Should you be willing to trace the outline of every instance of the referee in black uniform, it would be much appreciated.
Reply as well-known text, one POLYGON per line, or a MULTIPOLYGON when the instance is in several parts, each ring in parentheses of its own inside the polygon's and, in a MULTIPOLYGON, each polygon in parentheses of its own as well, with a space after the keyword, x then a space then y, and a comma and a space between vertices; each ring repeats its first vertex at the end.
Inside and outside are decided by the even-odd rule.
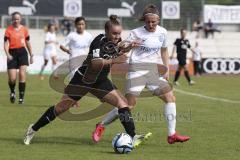
POLYGON ((186 39, 186 33, 187 33, 185 29, 182 29, 180 30, 181 38, 177 38, 175 42, 174 41, 174 45, 171 58, 172 59, 174 55, 176 49, 178 64, 178 68, 175 75, 174 81, 174 85, 179 85, 178 78, 179 80, 180 75, 182 70, 184 70, 184 74, 189 84, 191 85, 195 84, 195 82, 191 80, 187 67, 186 63, 187 55, 187 49, 191 49, 191 47, 190 43, 188 39, 186 39))

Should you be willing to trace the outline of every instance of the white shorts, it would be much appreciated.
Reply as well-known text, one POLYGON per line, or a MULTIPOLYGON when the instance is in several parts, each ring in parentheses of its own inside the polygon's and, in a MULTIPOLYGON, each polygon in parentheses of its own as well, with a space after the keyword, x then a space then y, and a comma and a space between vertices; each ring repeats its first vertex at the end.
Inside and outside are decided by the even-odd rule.
POLYGON ((53 57, 58 55, 57 54, 56 48, 51 48, 53 49, 44 49, 43 55, 45 60, 49 60, 53 57))
POLYGON ((155 95, 159 96, 168 92, 172 90, 172 88, 170 84, 164 79, 158 78, 160 77, 157 66, 156 64, 151 65, 145 64, 136 65, 134 64, 135 65, 130 65, 130 67, 127 77, 126 93, 131 94, 137 96, 139 96, 145 87, 155 95))

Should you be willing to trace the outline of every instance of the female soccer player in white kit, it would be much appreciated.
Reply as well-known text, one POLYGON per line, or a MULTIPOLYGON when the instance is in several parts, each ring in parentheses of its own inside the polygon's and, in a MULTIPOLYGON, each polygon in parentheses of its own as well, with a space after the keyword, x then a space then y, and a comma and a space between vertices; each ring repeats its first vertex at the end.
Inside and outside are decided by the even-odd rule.
POLYGON ((69 54, 70 64, 69 62, 70 75, 70 79, 74 74, 76 69, 80 66, 87 56, 88 52, 87 48, 88 49, 93 38, 92 36, 89 32, 85 31, 86 22, 84 17, 77 17, 75 20, 75 26, 76 30, 75 32, 71 32, 64 40, 61 44, 60 47, 63 51, 69 54))
MULTIPOLYGON (((44 63, 39 74, 40 78, 43 80, 44 78, 42 74, 44 70, 47 65, 49 60, 52 60, 52 70, 54 70, 56 69, 57 61, 57 51, 56 46, 57 42, 55 30, 55 25, 53 24, 49 24, 47 30, 47 32, 45 36, 45 42, 43 54, 44 58, 44 63)), ((56 77, 57 77, 57 75, 53 75, 56 77)))
MULTIPOLYGON (((187 136, 182 136, 176 133, 176 108, 175 97, 173 93, 172 89, 170 85, 167 81, 169 77, 169 71, 164 76, 166 80, 159 79, 159 75, 157 65, 158 58, 161 54, 163 64, 167 67, 169 66, 169 57, 167 47, 167 31, 163 27, 159 26, 159 12, 156 5, 150 4, 144 9, 142 18, 140 20, 144 21, 145 25, 136 29, 132 30, 127 40, 131 42, 135 41, 139 43, 139 47, 133 48, 131 51, 131 55, 129 60, 130 66, 127 76, 127 88, 126 97, 128 101, 129 106, 133 108, 136 104, 136 99, 140 94, 146 86, 153 94, 153 95, 157 96, 165 102, 164 107, 164 113, 167 121, 168 129, 168 135, 167 140, 170 145, 176 142, 183 142, 187 141, 191 138, 187 136)), ((104 120, 96 125, 96 128, 92 135, 93 140, 97 143, 100 139, 104 130, 104 126, 114 121, 118 116, 118 112, 116 108, 107 114, 104 120)))

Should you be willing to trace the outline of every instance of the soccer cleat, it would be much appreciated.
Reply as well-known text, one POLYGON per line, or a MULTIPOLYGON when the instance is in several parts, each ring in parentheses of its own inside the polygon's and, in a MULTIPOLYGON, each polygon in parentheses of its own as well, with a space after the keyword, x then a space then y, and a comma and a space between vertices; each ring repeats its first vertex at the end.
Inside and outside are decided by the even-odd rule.
POLYGON ((179 86, 180 84, 178 81, 174 81, 173 83, 175 86, 179 86))
POLYGON ((196 82, 192 80, 189 82, 189 85, 193 85, 197 83, 196 82))
POLYGON ((99 142, 102 136, 105 129, 105 128, 101 123, 97 123, 99 124, 96 124, 96 127, 93 133, 92 134, 92 139, 95 143, 99 142))
POLYGON ((167 140, 169 144, 174 144, 176 142, 185 142, 189 140, 191 138, 189 136, 185 136, 179 135, 176 133, 171 136, 168 136, 167 140))
POLYGON ((148 140, 148 138, 152 136, 152 134, 150 131, 149 133, 141 135, 135 135, 133 138, 133 147, 136 148, 143 142, 147 140, 148 140))
POLYGON ((32 138, 33 138, 36 131, 35 132, 32 128, 33 124, 30 124, 26 133, 23 141, 25 145, 29 145, 31 142, 32 138))
POLYGON ((40 80, 44 80, 44 76, 42 75, 39 76, 40 80))
POLYGON ((10 101, 11 103, 15 103, 16 97, 15 93, 10 93, 10 101))
POLYGON ((24 100, 23 99, 19 99, 19 104, 23 104, 24 102, 24 100))

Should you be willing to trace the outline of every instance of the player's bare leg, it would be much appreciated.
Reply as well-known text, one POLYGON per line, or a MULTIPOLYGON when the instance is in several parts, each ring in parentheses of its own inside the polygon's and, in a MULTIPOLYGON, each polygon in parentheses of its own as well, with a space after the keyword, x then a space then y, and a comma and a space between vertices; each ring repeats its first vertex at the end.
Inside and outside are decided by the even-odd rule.
POLYGON ((39 119, 35 124, 30 124, 25 135, 24 139, 24 143, 25 145, 29 145, 31 142, 32 138, 33 138, 35 133, 41 128, 45 126, 55 119, 58 115, 59 116, 66 111, 76 103, 76 101, 65 95, 61 97, 61 99, 59 103, 58 103, 54 106, 52 106, 49 108, 47 110, 39 119))
POLYGON ((168 136, 167 140, 169 144, 172 144, 176 142, 184 142, 189 140, 191 138, 188 136, 183 136, 176 133, 176 102, 175 104, 176 99, 173 93, 173 91, 171 91, 159 96, 165 103, 164 108, 164 114, 166 118, 168 129, 168 136))

